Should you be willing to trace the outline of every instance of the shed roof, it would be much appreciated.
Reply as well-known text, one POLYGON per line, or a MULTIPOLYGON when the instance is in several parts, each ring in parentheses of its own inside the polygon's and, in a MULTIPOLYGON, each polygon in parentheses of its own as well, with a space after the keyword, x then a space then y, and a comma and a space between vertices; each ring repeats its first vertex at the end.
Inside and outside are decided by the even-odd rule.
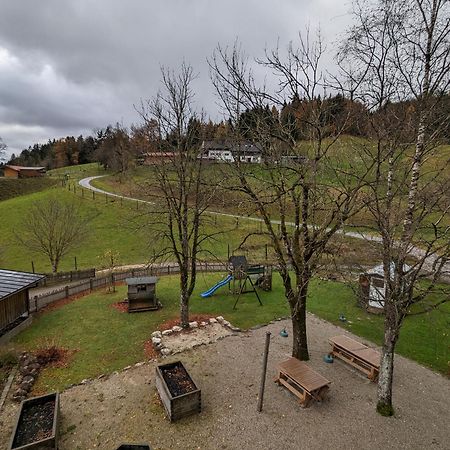
POLYGON ((126 280, 127 285, 131 285, 150 284, 154 284, 158 281, 158 277, 154 277, 150 276, 148 277, 142 277, 126 278, 125 282, 126 280))
POLYGON ((41 279, 45 278, 45 275, 37 274, 26 272, 22 272, 6 270, 0 269, 0 299, 15 293, 22 290, 33 286, 38 283, 41 279))
MULTIPOLYGON (((384 277, 384 268, 383 264, 379 264, 366 272, 370 275, 379 275, 384 277)), ((395 263, 391 261, 390 266, 390 276, 393 277, 395 269, 395 263)), ((404 272, 408 272, 411 268, 408 264, 404 264, 403 269, 404 272)))
POLYGON ((27 170, 45 170, 45 167, 39 167, 23 166, 9 165, 5 165, 5 167, 11 168, 11 169, 16 171, 27 170))

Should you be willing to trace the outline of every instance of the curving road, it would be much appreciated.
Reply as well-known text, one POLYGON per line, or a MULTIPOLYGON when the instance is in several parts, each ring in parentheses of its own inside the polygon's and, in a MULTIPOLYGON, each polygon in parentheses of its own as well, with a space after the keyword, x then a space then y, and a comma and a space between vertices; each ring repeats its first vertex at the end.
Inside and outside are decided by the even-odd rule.
MULTIPOLYGON (((92 180, 108 176, 106 175, 98 175, 96 176, 87 177, 79 181, 79 185, 89 190, 109 196, 149 204, 153 204, 153 202, 117 194, 95 187, 90 184, 92 180)), ((383 239, 379 236, 356 231, 346 231, 341 229, 336 233, 348 237, 381 243, 383 239)), ((208 214, 227 217, 256 222, 263 222, 263 219, 257 217, 245 216, 208 210, 208 214)), ((435 255, 432 255, 427 258, 423 268, 430 270, 437 259, 435 255)), ((419 258, 425 256, 425 251, 417 247, 411 247, 411 255, 419 258)), ((443 278, 448 279, 450 278, 446 275, 450 273, 450 262, 447 263, 443 272, 443 278)), ((277 225, 282 223, 278 220, 271 220, 271 223, 277 225)), ((286 222, 286 225, 291 226, 295 226, 294 222, 286 222)))

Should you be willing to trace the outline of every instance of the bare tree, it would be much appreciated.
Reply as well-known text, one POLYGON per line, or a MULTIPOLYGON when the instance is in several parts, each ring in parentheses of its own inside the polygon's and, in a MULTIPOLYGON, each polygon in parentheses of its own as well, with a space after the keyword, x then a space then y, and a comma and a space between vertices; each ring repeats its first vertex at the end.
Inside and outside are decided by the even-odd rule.
POLYGON ((34 253, 46 255, 52 267, 52 272, 56 273, 62 258, 71 250, 80 245, 86 237, 88 232, 88 225, 91 218, 86 216, 80 209, 79 203, 62 199, 55 196, 51 196, 44 200, 39 200, 33 203, 25 215, 20 230, 16 233, 16 237, 19 243, 34 253))
POLYGON ((206 212, 220 181, 214 185, 208 182, 197 134, 198 128, 193 124, 201 122, 201 117, 194 110, 194 94, 192 87, 195 77, 192 67, 183 63, 178 73, 162 67, 162 90, 152 99, 140 106, 139 111, 148 129, 154 129, 156 122, 159 135, 157 142, 152 138, 151 147, 158 146, 158 152, 152 152, 151 158, 152 177, 146 181, 143 187, 147 196, 154 199, 154 203, 148 212, 148 229, 152 236, 152 240, 164 243, 162 250, 155 254, 155 258, 165 259, 174 257, 178 264, 180 272, 180 321, 183 328, 189 325, 189 300, 195 286, 197 274, 197 262, 201 253, 206 251, 204 244, 222 231, 207 231, 208 219, 206 212))
POLYGON ((0 138, 0 164, 4 163, 6 160, 6 152, 7 146, 3 141, 1 137, 0 138))
POLYGON ((260 67, 275 75, 277 88, 272 94, 265 86, 258 87, 246 58, 237 44, 231 49, 218 48, 209 62, 212 81, 225 113, 234 130, 235 144, 238 149, 244 134, 250 137, 263 148, 263 164, 257 169, 242 163, 238 154, 231 167, 238 183, 230 188, 244 194, 264 222, 267 235, 273 246, 284 287, 285 296, 290 306, 293 328, 293 344, 292 355, 302 360, 309 360, 306 324, 306 308, 310 282, 313 276, 320 270, 327 247, 335 234, 359 209, 358 193, 363 183, 362 178, 357 179, 349 172, 339 168, 339 140, 346 123, 330 129, 323 118, 332 116, 331 105, 320 96, 325 95, 326 81, 321 70, 321 61, 324 50, 320 36, 314 41, 307 32, 305 37, 300 36, 298 47, 291 43, 284 56, 281 50, 267 51, 264 59, 258 61, 260 67), (242 129, 241 120, 243 111, 253 113, 250 129, 242 129), (273 105, 281 110, 279 115, 271 113, 273 105))
POLYGON ((406 0, 397 2, 355 2, 356 23, 350 31, 341 55, 351 66, 360 68, 357 95, 372 110, 368 118, 375 140, 375 145, 368 144, 363 150, 365 159, 375 166, 372 182, 366 193, 367 208, 382 239, 384 276, 386 285, 384 295, 384 310, 385 314, 384 337, 379 376, 377 410, 384 415, 393 415, 392 388, 395 348, 404 319, 409 314, 431 309, 450 299, 449 290, 438 284, 447 268, 447 261, 450 256, 448 213, 450 209, 448 163, 441 158, 438 147, 449 125, 449 115, 443 115, 440 106, 450 81, 450 19, 448 2, 437 0, 406 0))

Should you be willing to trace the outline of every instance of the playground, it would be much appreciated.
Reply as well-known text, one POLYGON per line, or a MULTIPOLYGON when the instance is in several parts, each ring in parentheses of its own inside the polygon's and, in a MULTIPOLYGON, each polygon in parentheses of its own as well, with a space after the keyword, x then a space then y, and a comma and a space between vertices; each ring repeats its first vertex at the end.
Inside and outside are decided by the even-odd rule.
MULTIPOLYGON (((264 448, 274 450, 280 448, 316 449, 333 448, 397 449, 418 448, 447 449, 449 438, 448 428, 450 391, 448 381, 441 376, 407 359, 398 356, 395 370, 396 418, 389 419, 379 416, 373 407, 377 386, 361 374, 340 361, 330 364, 324 363, 322 357, 329 347, 326 338, 343 333, 342 329, 308 314, 309 339, 312 347, 310 366, 331 381, 330 391, 323 403, 306 409, 300 408, 296 398, 286 390, 271 381, 278 363, 290 355, 291 341, 279 336, 279 329, 285 326, 291 331, 289 321, 278 322, 254 331, 227 337, 215 343, 182 353, 183 363, 201 388, 203 409, 201 414, 169 424, 157 396, 154 377, 156 362, 150 362, 64 391, 61 395, 62 412, 60 450, 111 448, 120 440, 151 443, 153 450, 182 448, 215 450, 220 449, 264 448), (255 412, 265 332, 272 331, 264 405, 262 414, 255 412)), ((1 413, 0 442, 8 442, 18 405, 13 404, 1 413)))

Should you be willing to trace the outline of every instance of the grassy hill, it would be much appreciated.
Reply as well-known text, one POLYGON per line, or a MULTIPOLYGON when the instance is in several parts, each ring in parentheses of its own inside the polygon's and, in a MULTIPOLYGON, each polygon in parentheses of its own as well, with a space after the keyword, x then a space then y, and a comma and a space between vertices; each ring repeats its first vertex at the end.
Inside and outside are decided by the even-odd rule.
POLYGON ((57 179, 45 177, 22 179, 16 179, 0 177, 0 201, 3 201, 12 198, 29 194, 47 189, 53 186, 57 183, 57 179))

